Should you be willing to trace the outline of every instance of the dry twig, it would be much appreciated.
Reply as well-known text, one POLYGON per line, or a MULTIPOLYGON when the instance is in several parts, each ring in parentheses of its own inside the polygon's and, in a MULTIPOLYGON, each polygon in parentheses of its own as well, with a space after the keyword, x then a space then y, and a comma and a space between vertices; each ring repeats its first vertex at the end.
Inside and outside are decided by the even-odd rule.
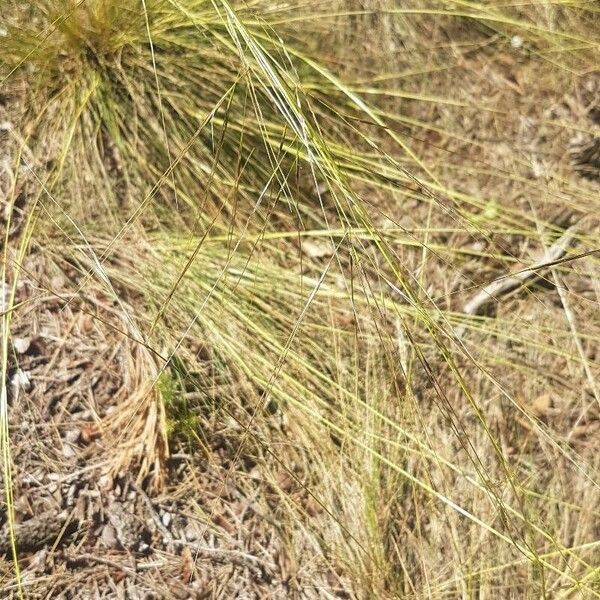
POLYGON ((246 568, 254 574, 257 578, 262 579, 265 577, 271 578, 275 570, 275 565, 266 562, 250 554, 234 550, 219 549, 207 547, 199 544, 175 538, 162 522, 151 500, 141 487, 131 478, 129 482, 132 487, 141 497, 153 521, 163 537, 166 544, 179 549, 188 548, 194 553, 196 558, 206 559, 226 564, 233 564, 240 567, 246 568))
POLYGON ((463 308, 463 312, 468 315, 482 315, 489 304, 540 277, 540 271, 553 266, 567 254, 569 248, 574 242, 580 223, 577 223, 567 229, 558 241, 546 250, 540 260, 528 268, 509 276, 494 280, 477 293, 463 308))

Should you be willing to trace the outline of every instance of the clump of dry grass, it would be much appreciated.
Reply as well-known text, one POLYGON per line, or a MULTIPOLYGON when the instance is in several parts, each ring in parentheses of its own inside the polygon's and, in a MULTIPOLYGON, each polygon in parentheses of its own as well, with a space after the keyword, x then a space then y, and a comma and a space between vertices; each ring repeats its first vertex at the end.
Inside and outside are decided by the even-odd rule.
MULTIPOLYGON (((17 169, 8 197, 8 214, 26 214, 23 231, 4 245, 4 281, 16 288, 21 260, 33 248, 72 271, 73 295, 82 296, 91 285, 103 289, 121 318, 120 332, 131 346, 129 395, 108 423, 117 430, 117 468, 136 464, 141 476, 161 473, 161 462, 179 434, 210 463, 223 443, 230 449, 222 485, 250 473, 270 483, 281 504, 274 512, 299 593, 307 584, 292 565, 314 560, 313 585, 362 597, 468 597, 478 595, 597 595, 597 457, 586 441, 597 425, 597 256, 597 190, 572 173, 565 157, 573 130, 594 131, 578 92, 580 76, 589 78, 599 40, 585 2, 561 7, 548 3, 501 7, 488 2, 369 3, 352 10, 335 2, 299 7, 259 2, 148 1, 137 5, 52 0, 27 9, 8 1, 1 10, 8 34, 0 39, 1 80, 23 107, 13 131, 17 169), (496 303, 494 315, 465 316, 463 303, 489 280, 529 266, 575 221, 581 224, 565 262, 546 267, 536 284, 496 303), (28 180, 27 205, 17 202, 28 180)), ((3 321, 4 367, 7 371, 12 297, 3 321)))

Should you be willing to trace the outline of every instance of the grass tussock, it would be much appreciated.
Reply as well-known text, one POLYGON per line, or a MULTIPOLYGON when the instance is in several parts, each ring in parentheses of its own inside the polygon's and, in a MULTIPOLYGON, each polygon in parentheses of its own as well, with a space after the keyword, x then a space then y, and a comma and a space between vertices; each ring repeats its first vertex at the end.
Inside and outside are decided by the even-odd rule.
MULTIPOLYGON (((35 281, 36 295, 81 303, 88 315, 123 341, 127 359, 117 409, 101 420, 115 443, 106 448, 106 464, 115 474, 130 469, 161 487, 170 450, 183 447, 211 467, 219 462, 224 486, 259 478, 278 500, 263 507, 277 525, 274 544, 289 567, 288 593, 301 597, 333 597, 339 592, 355 598, 598 597, 598 457, 590 440, 598 430, 598 196, 593 163, 584 179, 569 162, 570 141, 598 137, 598 14, 590 2, 420 2, 300 3, 212 0, 146 0, 141 3, 49 0, 28 6, 7 0, 0 9, 0 91, 6 108, 2 335, 3 395, 0 400, 7 522, 14 538, 7 380, 12 363, 11 332, 20 321, 19 281, 35 281), (475 314, 465 314, 464 304, 491 281, 534 265, 572 226, 574 234, 561 259, 543 267, 530 283, 475 314), (60 291, 49 272, 64 276, 60 291)), ((15 577, 19 581, 17 545, 13 546, 15 577)))

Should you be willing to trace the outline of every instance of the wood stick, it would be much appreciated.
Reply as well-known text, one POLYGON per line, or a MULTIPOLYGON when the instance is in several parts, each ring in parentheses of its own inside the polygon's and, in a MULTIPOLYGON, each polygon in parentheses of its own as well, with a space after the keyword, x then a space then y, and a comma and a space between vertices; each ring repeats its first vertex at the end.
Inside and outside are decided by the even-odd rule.
POLYGON ((546 250, 540 260, 528 268, 511 275, 493 281, 482 289, 470 300, 463 306, 463 312, 468 315, 482 315, 489 304, 503 296, 525 285, 531 281, 540 277, 540 271, 553 266, 567 254, 569 247, 573 244, 579 225, 578 222, 567 229, 558 241, 546 250))

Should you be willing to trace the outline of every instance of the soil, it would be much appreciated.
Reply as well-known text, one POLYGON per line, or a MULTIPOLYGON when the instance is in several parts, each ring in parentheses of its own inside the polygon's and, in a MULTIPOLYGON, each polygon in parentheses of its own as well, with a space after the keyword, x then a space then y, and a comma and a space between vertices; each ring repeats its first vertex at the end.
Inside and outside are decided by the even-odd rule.
MULTIPOLYGON (((277 550, 277 526, 264 517, 255 497, 269 497, 268 486, 249 469, 242 485, 233 485, 221 490, 228 461, 223 448, 211 447, 211 460, 198 459, 175 444, 166 466, 160 491, 149 480, 136 482, 132 473, 111 474, 109 467, 115 438, 102 425, 121 402, 127 402, 127 348, 120 335, 100 326, 76 300, 66 305, 62 299, 50 296, 37 301, 15 321, 12 342, 16 357, 10 375, 10 424, 17 539, 23 586, 27 598, 119 598, 290 597, 292 574, 277 550)), ((2 572, 10 572, 11 550, 5 511, 0 512, 2 572)), ((28 302, 40 289, 26 280, 19 286, 18 301, 28 302)), ((16 584, 4 581, 2 597, 16 597, 16 584)), ((101 300, 96 303, 98 315, 110 323, 110 305, 103 310, 101 300)))

